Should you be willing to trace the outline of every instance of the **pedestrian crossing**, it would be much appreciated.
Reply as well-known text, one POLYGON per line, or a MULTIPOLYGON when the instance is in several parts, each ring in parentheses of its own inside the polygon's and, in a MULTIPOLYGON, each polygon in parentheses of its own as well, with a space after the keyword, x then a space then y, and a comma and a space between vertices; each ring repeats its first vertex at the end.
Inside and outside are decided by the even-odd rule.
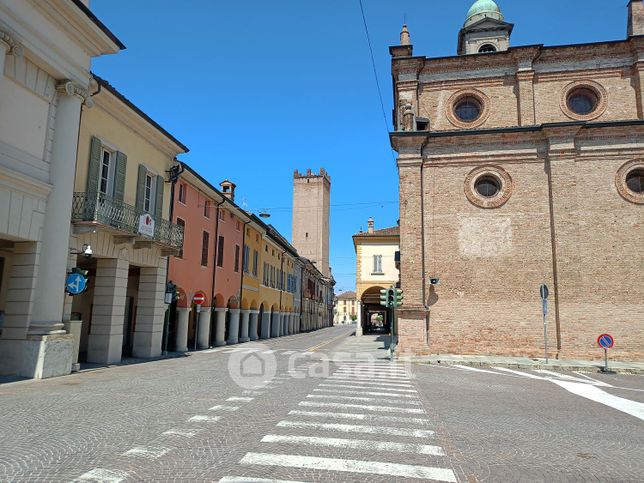
MULTIPOLYGON (((440 445, 431 421, 423 407, 413 382, 413 376, 407 368, 398 364, 374 362, 344 363, 331 375, 323 380, 267 434, 262 437, 260 447, 244 455, 239 462, 242 470, 246 468, 253 473, 280 476, 288 475, 288 481, 316 481, 323 480, 358 481, 391 481, 395 479, 405 479, 429 481, 456 482, 458 477, 450 467, 444 450, 440 445)), ((233 475, 222 478, 222 482, 245 481, 286 481, 282 480, 260 480, 233 475)))

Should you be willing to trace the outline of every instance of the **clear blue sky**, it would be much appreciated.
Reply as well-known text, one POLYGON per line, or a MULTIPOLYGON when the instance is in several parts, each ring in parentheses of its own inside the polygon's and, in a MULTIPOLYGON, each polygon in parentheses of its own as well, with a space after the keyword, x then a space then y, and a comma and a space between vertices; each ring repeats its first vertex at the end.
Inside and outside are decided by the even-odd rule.
MULTIPOLYGON (((331 262, 337 282, 336 291, 355 288, 355 260, 351 235, 366 227, 367 217, 374 216, 377 228, 395 225, 397 218, 397 177, 376 88, 358 0, 91 0, 91 9, 128 46, 126 51, 96 60, 92 68, 192 150, 182 158, 216 185, 226 177, 237 183, 237 202, 251 210, 268 209, 272 214, 270 221, 290 240, 293 169, 326 168, 332 177, 331 262)), ((363 0, 370 31, 389 128, 392 105, 389 45, 397 44, 403 19, 407 19, 416 55, 441 56, 455 55, 457 33, 473 0, 363 0)), ((497 0, 508 21, 515 24, 511 45, 541 44, 552 45, 622 39, 626 36, 626 0, 497 0)))

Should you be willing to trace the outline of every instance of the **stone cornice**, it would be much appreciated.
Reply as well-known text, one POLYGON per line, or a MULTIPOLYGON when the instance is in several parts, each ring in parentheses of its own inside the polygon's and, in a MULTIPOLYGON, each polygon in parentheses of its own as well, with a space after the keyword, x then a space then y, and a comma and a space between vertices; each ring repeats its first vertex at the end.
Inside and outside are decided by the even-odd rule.
POLYGON ((61 30, 66 33, 89 53, 92 58, 105 54, 119 52, 124 46, 112 35, 103 28, 100 23, 95 21, 82 9, 71 0, 24 0, 29 2, 61 30))
POLYGON ((7 32, 0 29, 0 41, 1 41, 8 45, 8 49, 7 53, 12 55, 19 56, 23 56, 23 49, 21 44, 14 39, 14 37, 7 32))
POLYGON ((46 199, 49 194, 52 190, 53 186, 16 171, 10 169, 6 167, 2 167, 0 170, 0 184, 9 186, 14 190, 18 190, 26 194, 33 195, 46 199))

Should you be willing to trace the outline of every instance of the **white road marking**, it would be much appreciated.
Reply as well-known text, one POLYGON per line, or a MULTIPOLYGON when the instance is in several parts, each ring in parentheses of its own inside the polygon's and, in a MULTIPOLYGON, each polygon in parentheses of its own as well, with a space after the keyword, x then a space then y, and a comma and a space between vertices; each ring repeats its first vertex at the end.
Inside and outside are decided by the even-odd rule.
POLYGON ((328 382, 347 383, 369 385, 373 385, 391 387, 414 387, 412 383, 406 382, 407 383, 399 382, 376 382, 372 379, 366 380, 358 380, 354 378, 347 377, 335 377, 331 376, 324 381, 328 382))
POLYGON ((483 373, 488 373, 492 374, 499 375, 499 373, 494 371, 487 370, 469 366, 455 364, 450 367, 455 367, 460 369, 483 373))
POLYGON ((542 380, 546 380, 544 377, 535 375, 534 374, 522 372, 502 367, 493 367, 493 369, 500 371, 505 372, 516 375, 533 379, 542 380))
POLYGON ((397 398, 417 398, 417 396, 412 394, 406 394, 386 392, 357 391, 355 390, 329 389, 322 389, 318 388, 313 390, 316 392, 327 392, 339 394, 351 394, 355 395, 376 396, 381 396, 397 398))
POLYGON ((259 478, 247 477, 231 477, 227 476, 220 479, 218 483, 305 483, 300 481, 288 480, 280 480, 259 478))
POLYGON ((242 393, 242 394, 247 395, 256 396, 264 394, 264 392, 263 391, 245 390, 242 393))
POLYGON ((535 372, 536 372, 563 379, 575 382, 594 385, 607 387, 611 387, 610 385, 590 378, 584 379, 577 377, 548 370, 542 369, 536 369, 535 372))
POLYGON ((254 400, 254 398, 252 397, 241 396, 243 397, 235 396, 234 396, 227 399, 225 400, 228 402, 249 402, 254 400))
POLYGON ((280 443, 316 446, 325 446, 343 448, 387 451, 440 456, 444 456, 444 451, 438 446, 408 443, 384 442, 365 440, 357 440, 338 438, 325 438, 305 436, 292 436, 274 435, 270 434, 263 437, 261 442, 272 443, 280 443))
POLYGON ((119 483, 130 477, 129 474, 124 471, 118 470, 112 470, 108 469, 96 468, 78 477, 76 481, 93 481, 103 483, 119 483))
POLYGON ((319 402, 301 401, 298 406, 313 407, 331 407, 340 409, 344 409, 348 408, 368 410, 382 412, 396 412, 403 413, 424 414, 423 410, 419 408, 405 408, 382 406, 366 405, 356 404, 334 403, 319 402))
POLYGON ((193 437, 197 434, 203 430, 201 429, 172 429, 161 433, 164 435, 175 435, 185 437, 189 437, 187 438, 193 437))
POLYGON ((388 375, 403 375, 405 376, 410 375, 407 371, 403 370, 382 369, 374 368, 352 368, 341 367, 336 370, 341 372, 360 373, 379 374, 388 375))
POLYGON ((287 351, 282 352, 283 355, 290 355, 295 353, 298 351, 289 350, 287 351))
POLYGON ((216 405, 208 409, 211 411, 222 411, 229 412, 236 411, 240 408, 237 406, 216 405))
POLYGON ((435 433, 430 430, 422 430, 407 428, 397 428, 381 426, 354 425, 334 423, 324 423, 297 421, 280 421, 276 426, 283 427, 305 429, 311 429, 343 432, 352 433, 379 434, 423 438, 432 437, 435 433))
POLYGON ((316 399, 330 399, 334 400, 357 401, 365 402, 382 403, 392 403, 412 405, 418 406, 422 404, 418 401, 409 401, 405 400, 401 401, 392 401, 389 399, 369 397, 350 396, 330 395, 316 394, 306 395, 307 398, 316 399))
POLYGON ((387 416, 383 415, 361 414, 347 413, 331 412, 311 411, 291 410, 288 415, 294 415, 314 417, 330 418, 356 420, 366 420, 370 422, 396 422, 405 423, 426 425, 430 424, 430 420, 425 418, 418 418, 399 416, 387 416))
POLYGON ((240 462, 241 464, 288 467, 335 471, 393 476, 450 482, 457 482, 454 472, 450 469, 411 465, 344 459, 312 457, 308 456, 258 453, 247 453, 240 462))
POLYGON ((348 377, 357 379, 368 380, 379 380, 396 382, 397 381, 408 381, 412 378, 408 377, 398 376, 386 376, 371 374, 358 374, 350 372, 336 372, 330 377, 348 377))
POLYGON ((169 448, 157 447, 135 447, 122 454, 125 456, 139 456, 144 457, 150 459, 155 459, 167 454, 170 450, 169 448))
POLYGON ((644 403, 638 402, 612 395, 595 386, 589 385, 585 383, 579 383, 564 381, 559 381, 551 379, 552 382, 572 393, 585 398, 618 410, 644 421, 644 403))
MULTIPOLYGON (((357 389, 372 390, 376 390, 381 387, 371 387, 367 385, 357 385, 346 383, 348 384, 343 384, 335 383, 331 384, 321 383, 318 387, 342 388, 357 389)), ((416 389, 411 389, 397 388, 388 386, 381 388, 390 391, 401 392, 408 393, 417 393, 416 389)))
POLYGON ((276 352, 276 350, 268 350, 261 352, 261 354, 272 354, 276 352))
POLYGON ((220 416, 198 415, 197 415, 190 418, 188 422, 215 422, 220 420, 221 418, 220 416))

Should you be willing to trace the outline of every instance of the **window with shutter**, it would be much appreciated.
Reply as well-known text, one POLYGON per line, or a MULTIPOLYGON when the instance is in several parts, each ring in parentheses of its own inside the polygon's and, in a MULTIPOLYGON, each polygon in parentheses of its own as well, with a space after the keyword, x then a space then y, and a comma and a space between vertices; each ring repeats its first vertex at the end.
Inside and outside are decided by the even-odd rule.
POLYGON ((240 251, 240 246, 236 244, 235 249, 234 267, 234 271, 236 272, 239 272, 240 251))
POLYGON ((145 187, 146 178, 147 174, 147 168, 143 165, 139 163, 138 170, 137 186, 136 197, 136 207, 137 211, 142 212, 144 211, 145 187))
POLYGON ((201 264, 202 266, 206 266, 208 265, 209 243, 209 234, 207 231, 203 231, 202 238, 202 245, 201 264))
POLYGON ((86 192, 91 193, 98 193, 98 185, 102 152, 102 142, 97 138, 92 136, 90 147, 90 153, 88 171, 88 175, 86 187, 86 192))
POLYGON ((155 207, 154 215, 157 220, 157 223, 162 219, 163 215, 163 201, 165 180, 163 176, 156 176, 155 202, 155 207))
POLYGON ((224 261, 224 239, 223 235, 218 237, 217 259, 217 266, 219 267, 223 267, 224 261))
POLYGON ((127 168, 127 157, 124 153, 120 152, 115 152, 116 164, 115 172, 114 189, 114 199, 121 202, 124 200, 125 184, 127 168))

